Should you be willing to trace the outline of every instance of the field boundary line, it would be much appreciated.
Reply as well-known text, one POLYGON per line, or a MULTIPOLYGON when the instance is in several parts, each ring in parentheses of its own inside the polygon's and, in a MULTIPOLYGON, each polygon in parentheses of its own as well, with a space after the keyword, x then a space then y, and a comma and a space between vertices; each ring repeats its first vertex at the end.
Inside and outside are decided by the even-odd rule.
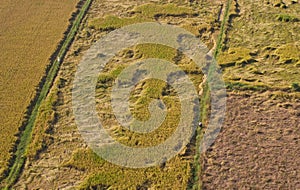
MULTIPOLYGON (((25 155, 27 147, 31 140, 31 134, 38 112, 40 106, 47 96, 50 89, 56 77, 59 70, 60 66, 76 35, 81 23, 89 8, 93 0, 86 0, 80 9, 79 7, 76 13, 77 13, 73 22, 71 20, 71 25, 70 29, 66 35, 65 39, 61 43, 61 45, 51 57, 49 69, 46 69, 46 74, 44 80, 41 81, 40 86, 40 90, 37 94, 36 100, 34 103, 33 108, 24 125, 24 130, 19 133, 21 133, 18 142, 17 140, 16 150, 14 154, 14 158, 13 163, 9 170, 8 176, 4 180, 5 189, 9 189, 14 185, 18 178, 24 166, 26 159, 26 155, 25 155)), ((82 1, 80 0, 79 5, 82 1)))
MULTIPOLYGON (((196 152, 194 157, 193 170, 194 170, 191 177, 193 178, 193 184, 189 184, 192 185, 186 188, 193 190, 198 190, 202 189, 202 182, 200 178, 201 176, 201 168, 202 164, 201 153, 199 149, 198 148, 200 144, 200 142, 204 133, 205 126, 207 122, 209 114, 208 110, 210 106, 210 90, 206 80, 203 86, 203 91, 201 99, 200 107, 201 113, 200 111, 201 121, 202 123, 204 128, 197 128, 196 135, 196 152)), ((232 2, 232 0, 227 0, 223 19, 221 25, 220 29, 220 33, 218 36, 215 49, 213 52, 213 56, 215 60, 217 60, 218 55, 222 49, 222 44, 224 40, 224 36, 226 31, 226 25, 229 20, 229 14, 230 6, 232 2)))

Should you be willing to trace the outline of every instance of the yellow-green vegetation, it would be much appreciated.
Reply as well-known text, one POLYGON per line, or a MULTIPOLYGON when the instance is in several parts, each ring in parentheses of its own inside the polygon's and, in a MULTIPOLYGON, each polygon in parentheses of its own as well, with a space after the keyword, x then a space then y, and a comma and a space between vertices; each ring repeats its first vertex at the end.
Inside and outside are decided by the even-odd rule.
POLYGON ((283 14, 279 14, 279 16, 278 14, 276 18, 278 21, 289 22, 298 22, 299 20, 299 18, 295 17, 295 16, 283 14))
POLYGON ((221 24, 219 34, 216 43, 217 43, 215 49, 214 53, 214 57, 217 59, 219 52, 223 50, 226 47, 224 46, 227 30, 228 30, 229 18, 230 14, 229 13, 232 9, 232 4, 233 0, 227 0, 225 9, 224 10, 224 17, 221 24))
MULTIPOLYGON (((44 82, 40 84, 41 87, 35 101, 27 121, 25 122, 24 129, 21 133, 19 141, 16 147, 16 151, 14 156, 14 160, 7 177, 4 182, 5 187, 6 189, 11 188, 18 178, 25 163, 27 157, 26 155, 26 151, 32 139, 31 138, 32 130, 34 126, 36 119, 38 115, 40 106, 46 98, 50 89, 59 69, 61 62, 58 58, 52 62, 52 63, 47 71, 47 75, 44 79, 44 82)), ((58 50, 57 56, 60 58, 64 57, 69 47, 73 40, 83 18, 92 0, 86 0, 83 5, 79 11, 77 16, 73 22, 68 34, 65 37, 61 46, 58 50)), ((50 124, 49 120, 54 118, 54 114, 52 110, 57 98, 54 94, 54 96, 49 96, 49 100, 45 102, 43 109, 45 109, 45 115, 42 114, 41 117, 46 116, 47 124, 50 124), (49 116, 49 112, 51 113, 49 116)), ((42 146, 45 141, 34 144, 37 146, 42 146)), ((43 147, 33 147, 38 151, 43 147)), ((48 127, 44 132, 47 132, 48 127)), ((43 124, 46 124, 44 121, 43 124)), ((43 121, 43 119, 40 120, 43 121)))
MULTIPOLYGON (((171 135, 176 128, 180 117, 180 103, 175 91, 163 81, 152 79, 141 81, 136 85, 130 96, 130 106, 133 116, 140 120, 147 120, 150 116, 148 108, 149 103, 154 99, 161 99, 165 104, 168 112, 165 120, 159 128, 145 135, 140 133, 135 133, 119 125, 112 112, 109 95, 114 81, 118 74, 127 66, 131 63, 142 59, 153 58, 163 59, 174 63, 187 73, 198 92, 202 81, 203 75, 200 69, 191 60, 175 50, 165 46, 154 44, 142 44, 125 50, 119 53, 118 63, 111 61, 105 66, 104 71, 99 77, 96 92, 99 117, 102 123, 109 132, 111 136, 120 142, 128 146, 137 147, 144 147, 156 145, 162 142, 171 135)), ((190 152, 184 152, 169 161, 163 166, 139 169, 131 169, 119 167, 111 164, 103 160, 90 151, 83 150, 76 152, 71 160, 65 165, 85 171, 88 175, 80 188, 86 189, 91 188, 134 189, 150 188, 159 189, 184 189, 191 185, 191 182, 197 184, 193 187, 198 187, 198 181, 191 181, 192 176, 196 173, 196 179, 199 179, 199 155, 194 153, 195 145, 189 145, 190 152), (198 169, 194 171, 191 170, 192 165, 198 169)), ((104 31, 118 28, 128 24, 144 21, 152 21, 159 17, 195 16, 196 12, 189 8, 179 7, 173 4, 165 5, 146 4, 136 8, 131 13, 131 17, 122 18, 114 16, 107 16, 103 18, 96 19, 89 21, 89 27, 104 31)), ((198 35, 201 28, 206 28, 205 32, 209 31, 211 25, 203 23, 192 24, 193 20, 188 24, 184 24, 182 27, 198 35)), ((203 109, 209 108, 207 107, 209 99, 207 94, 202 104, 203 109)), ((199 134, 197 141, 202 137, 199 134)))
POLYGON ((190 167, 188 159, 176 157, 172 159, 164 166, 158 167, 154 167, 138 169, 131 169, 118 166, 110 163, 104 160, 90 150, 86 151, 82 150, 78 150, 78 152, 75 152, 72 159, 69 163, 65 163, 66 167, 67 166, 75 167, 81 170, 91 173, 91 175, 80 185, 79 189, 144 189, 148 188, 159 189, 184 189, 188 179, 190 167))
POLYGON ((0 116, 1 120, 0 125, 0 153, 0 179, 4 178, 5 173, 8 169, 9 162, 13 163, 11 159, 19 130, 25 119, 26 109, 34 97, 38 85, 45 71, 46 67, 49 63, 49 59, 51 55, 55 50, 69 24, 68 20, 71 16, 71 12, 75 11, 75 6, 78 0, 57 0, 40 2, 35 0, 23 1, 18 0, 13 2, 6 0, 0 2, 0 21, 1 25, 0 30, 0 50, 2 54, 0 57, 0 75, 1 90, 0 101, 1 107, 0 116))
MULTIPOLYGON (((180 102, 174 89, 165 82, 157 79, 149 79, 140 81, 135 87, 130 96, 130 108, 134 117, 140 120, 149 120, 150 114, 148 107, 152 99, 159 99, 163 101, 166 107, 167 113, 166 118, 159 128, 147 134, 136 133, 120 126, 114 117, 110 104, 110 94, 114 81, 120 72, 126 67, 130 65, 129 60, 136 62, 143 59, 152 58, 164 59, 178 65, 181 69, 187 73, 198 91, 203 76, 201 70, 194 62, 175 50, 166 46, 155 44, 142 44, 122 51, 117 55, 121 56, 122 64, 112 61, 107 64, 104 69, 105 73, 99 74, 97 89, 96 88, 97 108, 101 122, 110 133, 111 136, 120 142, 128 146, 137 147, 143 147, 154 146, 166 140, 174 131, 177 127, 180 117, 180 102)), ((89 188, 103 187, 116 189, 141 188, 149 187, 157 189, 171 189, 178 188, 182 189, 187 187, 191 172, 191 166, 194 160, 192 155, 187 155, 183 152, 169 161, 164 165, 154 167, 138 169, 129 169, 113 165, 103 160, 90 151, 88 152, 84 151, 77 151, 66 165, 70 167, 73 167, 88 171, 89 175, 80 187, 84 189, 89 188)), ((194 149, 194 147, 189 148, 194 149)))
POLYGON ((128 17, 122 18, 115 16, 111 15, 105 16, 107 17, 95 19, 89 22, 89 27, 106 31, 107 30, 112 30, 128 25, 136 23, 147 22, 154 21, 156 17, 171 16, 178 16, 187 15, 192 16, 197 14, 193 9, 185 7, 181 7, 171 3, 171 4, 162 5, 152 4, 148 4, 142 5, 133 10, 133 17, 128 17))
POLYGON ((125 18, 121 18, 111 15, 101 18, 94 20, 89 23, 89 26, 96 29, 107 30, 112 30, 123 27, 124 26, 136 23, 147 22, 145 21, 150 21, 152 20, 141 17, 136 16, 134 17, 125 18))
POLYGON ((271 3, 274 7, 287 8, 287 5, 285 4, 286 3, 281 0, 271 0, 271 3))
MULTIPOLYGON (((29 188, 58 188, 66 184, 73 189, 78 183, 81 189, 143 189, 147 188, 160 189, 186 189, 191 180, 193 171, 190 167, 200 167, 197 162, 199 157, 195 156, 195 144, 190 145, 177 156, 166 163, 159 166, 141 169, 130 169, 116 166, 100 158, 86 146, 76 129, 71 109, 71 97, 70 93, 72 89, 71 82, 61 89, 55 85, 46 101, 42 105, 39 111, 38 121, 34 124, 37 126, 33 133, 33 140, 30 146, 33 151, 28 150, 26 155, 36 159, 30 160, 26 165, 19 182, 15 187, 19 187, 25 184, 29 188), (62 95, 64 105, 57 105, 56 100, 62 95), (46 147, 47 152, 41 152, 40 157, 35 157, 36 153, 46 147), (49 123, 51 119, 55 119, 55 124, 49 123), (48 140, 53 141, 49 147, 48 140), (59 174, 66 176, 60 179, 59 174), (63 175, 68 170, 68 176, 63 175), (59 173, 52 173, 53 169, 59 173), (57 118, 55 114, 60 114, 57 118), (45 167, 44 163, 49 165, 45 167)), ((114 81, 124 68, 137 61, 148 58, 160 58, 172 62, 186 72, 198 91, 203 76, 201 71, 191 60, 175 50, 164 46, 152 44, 142 44, 122 51, 105 66, 104 73, 99 75, 96 91, 96 101, 99 117, 105 127, 115 139, 124 144, 134 147, 143 147, 155 145, 169 137, 177 126, 180 114, 180 103, 176 93, 171 86, 160 80, 148 80, 140 81, 135 87, 130 96, 130 106, 132 113, 137 119, 144 120, 150 117, 147 107, 151 100, 159 98, 165 103, 167 110, 167 118, 160 128, 146 135, 134 133, 119 125, 114 116, 110 104, 110 92, 114 81)), ((63 63, 59 77, 72 80, 76 66, 85 50, 97 39, 108 31, 130 24, 146 21, 158 21, 162 23, 168 23, 185 28, 202 38, 208 40, 215 26, 217 11, 210 8, 217 6, 206 2, 196 3, 191 7, 190 4, 181 2, 177 4, 148 4, 124 9, 121 2, 117 6, 123 11, 107 11, 102 9, 102 5, 117 8, 109 2, 103 2, 99 0, 95 0, 88 15, 86 22, 82 24, 82 31, 75 40, 70 52, 63 63), (201 8, 204 16, 196 16, 201 8), (99 18, 98 10, 104 16, 99 18), (170 9, 170 14, 165 11, 170 9)), ((134 1, 134 3, 141 4, 144 2, 134 1)))
POLYGON ((297 91, 298 93, 300 91, 300 87, 298 83, 292 83, 292 85, 291 86, 293 91, 297 91))
POLYGON ((147 4, 137 7, 134 11, 134 12, 139 13, 148 18, 154 18, 158 16, 176 16, 191 15, 195 15, 196 13, 191 8, 187 7, 182 7, 171 3, 169 4, 161 5, 151 4, 147 4))
POLYGON ((55 119, 55 114, 54 107, 58 100, 57 91, 52 91, 54 92, 50 92, 46 99, 41 104, 39 109, 39 113, 35 121, 34 126, 31 137, 32 141, 26 150, 26 155, 28 159, 33 159, 38 157, 38 153, 44 149, 46 145, 50 144, 51 138, 49 134, 51 131, 52 126, 55 119))
POLYGON ((300 63, 300 46, 293 43, 291 44, 287 44, 280 47, 274 52, 275 54, 275 55, 279 56, 279 64, 286 63, 300 63))
POLYGON ((224 67, 233 66, 237 66, 244 65, 249 63, 253 60, 250 54, 250 50, 245 48, 229 48, 228 51, 224 52, 221 52, 218 56, 218 64, 224 67))
MULTIPOLYGON (((149 79, 145 81, 141 81, 137 84, 135 89, 131 94, 130 100, 132 112, 134 116, 141 120, 147 120, 150 116, 148 108, 149 103, 154 99, 161 99, 166 105, 167 110, 169 110, 165 120, 160 128, 152 132, 146 134, 139 134, 118 126, 118 122, 112 118, 106 118, 107 115, 113 115, 111 108, 108 103, 110 91, 114 81, 118 75, 128 64, 123 64, 116 66, 112 63, 109 63, 105 69, 106 72, 99 76, 98 81, 97 89, 99 101, 99 116, 103 119, 102 121, 111 131, 111 135, 118 139, 122 143, 132 146, 152 146, 162 142, 172 134, 179 122, 180 114, 180 102, 174 90, 166 82, 155 79, 149 79)), ((119 54, 127 58, 129 51, 134 60, 135 58, 142 59, 153 58, 164 59, 177 64, 181 69, 187 73, 199 92, 199 85, 202 79, 202 73, 199 67, 198 67, 189 59, 182 55, 174 49, 169 47, 157 44, 142 44, 136 46, 129 50, 125 50, 119 54)))
POLYGON ((135 51, 137 52, 139 58, 139 56, 141 56, 145 59, 150 58, 164 59, 168 61, 173 61, 174 58, 176 54, 176 50, 172 48, 158 44, 140 44, 135 47, 135 51))
POLYGON ((296 22, 299 15, 300 3, 290 4, 288 9, 280 9, 277 7, 263 5, 263 2, 249 1, 237 1, 239 9, 244 10, 243 14, 239 14, 231 19, 231 25, 226 32, 226 48, 219 54, 218 63, 223 67, 224 77, 230 89, 253 89, 259 90, 268 88, 283 89, 291 89, 291 83, 300 83, 299 59, 299 47, 298 42, 300 25, 296 22), (262 7, 260 10, 254 7, 262 7), (278 20, 283 21, 278 23, 278 20))

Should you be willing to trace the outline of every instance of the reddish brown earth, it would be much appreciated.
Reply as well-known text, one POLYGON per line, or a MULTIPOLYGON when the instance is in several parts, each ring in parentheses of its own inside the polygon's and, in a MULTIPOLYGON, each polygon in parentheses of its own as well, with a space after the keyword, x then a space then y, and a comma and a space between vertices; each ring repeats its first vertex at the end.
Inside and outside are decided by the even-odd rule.
POLYGON ((206 153, 203 160, 203 189, 300 189, 300 149, 299 145, 300 133, 300 103, 299 99, 275 99, 273 95, 269 92, 261 94, 249 92, 241 94, 236 94, 230 93, 227 100, 227 116, 222 130, 214 144, 206 153))

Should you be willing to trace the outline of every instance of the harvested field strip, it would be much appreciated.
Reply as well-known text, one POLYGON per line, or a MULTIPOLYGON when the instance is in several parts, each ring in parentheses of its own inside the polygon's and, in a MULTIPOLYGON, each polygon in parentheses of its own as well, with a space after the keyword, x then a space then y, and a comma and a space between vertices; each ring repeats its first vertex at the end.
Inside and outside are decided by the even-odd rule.
MULTIPOLYGON (((15 158, 14 163, 10 170, 10 172, 6 180, 6 188, 10 188, 14 184, 18 177, 24 164, 26 159, 26 155, 24 154, 26 150, 27 146, 31 139, 31 133, 41 102, 45 99, 57 73, 61 62, 61 60, 55 60, 52 65, 49 71, 44 84, 28 121, 24 131, 22 135, 15 154, 15 158)), ((82 20, 92 1, 93 0, 87 0, 80 10, 76 19, 73 23, 72 27, 63 44, 58 54, 58 58, 62 59, 66 53, 76 34, 82 20)))
POLYGON ((294 19, 299 17, 299 11, 300 5, 296 3, 287 8, 274 7, 270 4, 266 5, 264 1, 239 0, 238 5, 241 14, 230 24, 230 30, 226 30, 226 48, 222 47, 218 55, 219 63, 226 62, 231 64, 223 67, 223 73, 229 93, 227 99, 227 115, 221 132, 212 147, 203 155, 201 180, 203 189, 300 189, 299 176, 299 155, 299 94, 296 90, 299 82, 299 71, 297 67, 298 57, 296 52, 299 39, 299 25, 294 19))

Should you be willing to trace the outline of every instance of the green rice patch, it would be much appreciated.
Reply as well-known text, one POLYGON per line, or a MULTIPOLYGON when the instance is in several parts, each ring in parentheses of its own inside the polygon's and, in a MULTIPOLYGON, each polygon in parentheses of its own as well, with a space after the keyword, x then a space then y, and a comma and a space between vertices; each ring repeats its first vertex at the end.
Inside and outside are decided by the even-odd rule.
POLYGON ((108 31, 123 27, 124 26, 138 23, 154 21, 156 17, 163 16, 193 16, 197 15, 197 12, 193 11, 193 9, 185 7, 181 7, 174 4, 159 5, 153 4, 146 4, 136 8, 133 12, 134 16, 130 17, 120 18, 116 16, 110 15, 107 16, 103 18, 99 18, 89 21, 88 26, 91 28, 93 28, 104 31, 108 31))
POLYGON ((194 10, 188 7, 184 7, 178 6, 174 4, 170 3, 170 4, 161 5, 151 4, 146 4, 138 7, 133 11, 140 14, 148 18, 154 18, 158 16, 178 16, 189 15, 191 16, 197 14, 194 10))
POLYGON ((253 62, 252 56, 250 54, 250 50, 246 48, 242 48, 238 47, 240 48, 228 48, 230 49, 226 52, 221 52, 218 57, 218 64, 221 66, 226 67, 233 66, 244 65, 253 62))
POLYGON ((107 31, 116 29, 128 25, 138 23, 149 21, 151 21, 150 19, 146 19, 142 17, 137 16, 133 17, 125 18, 121 18, 114 16, 110 15, 103 18, 100 18, 90 21, 88 24, 89 27, 94 28, 100 30, 107 31))
POLYGON ((275 55, 279 56, 280 57, 279 62, 280 64, 285 63, 299 63, 300 55, 300 47, 299 45, 291 44, 287 44, 280 47, 275 51, 275 55))
POLYGON ((280 14, 276 16, 276 18, 278 21, 287 22, 298 22, 299 20, 300 19, 296 17, 291 15, 284 14, 280 14))

